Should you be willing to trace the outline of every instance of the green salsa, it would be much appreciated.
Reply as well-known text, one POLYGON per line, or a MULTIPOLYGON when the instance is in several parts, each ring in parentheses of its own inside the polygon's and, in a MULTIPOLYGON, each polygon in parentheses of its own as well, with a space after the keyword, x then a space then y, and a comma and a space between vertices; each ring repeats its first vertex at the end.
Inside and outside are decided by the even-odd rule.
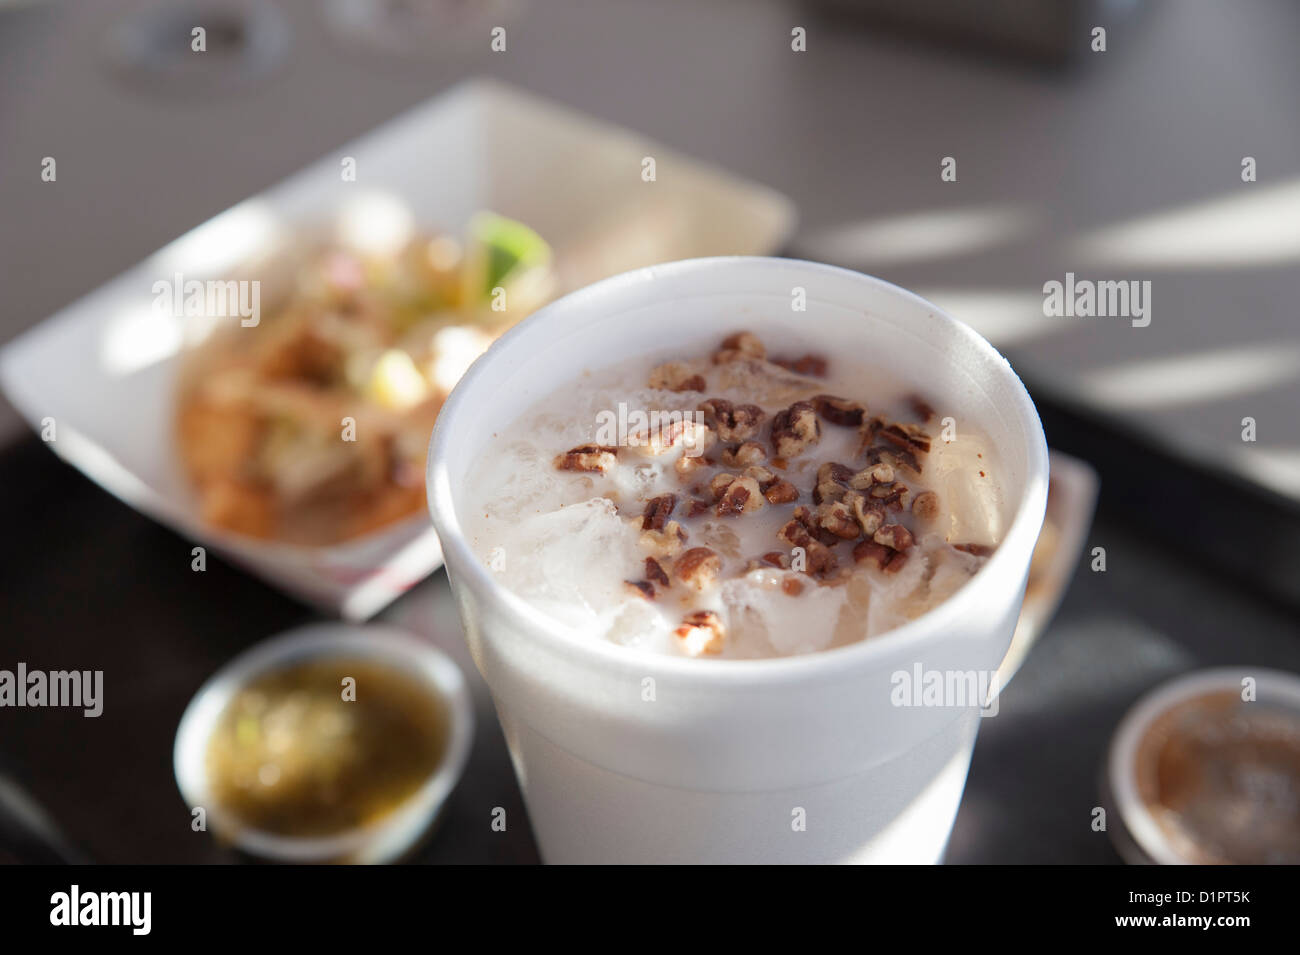
POLYGON ((215 802, 241 825, 284 836, 313 837, 334 835, 380 821, 412 797, 437 769, 448 747, 449 713, 446 703, 427 686, 391 666, 358 659, 326 658, 301 662, 263 674, 239 691, 224 710, 210 739, 205 758, 215 802))

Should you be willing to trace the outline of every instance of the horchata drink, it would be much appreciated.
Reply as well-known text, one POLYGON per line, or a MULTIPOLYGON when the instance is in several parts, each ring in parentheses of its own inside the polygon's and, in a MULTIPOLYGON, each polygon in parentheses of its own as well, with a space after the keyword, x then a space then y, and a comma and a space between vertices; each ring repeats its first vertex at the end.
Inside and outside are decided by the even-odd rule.
POLYGON ((440 413, 429 452, 429 503, 471 653, 492 694, 542 856, 547 862, 934 862, 940 858, 955 815, 979 724, 996 710, 992 681, 1010 643, 1046 502, 1048 454, 1034 407, 1008 363, 971 330, 903 289, 851 271, 786 259, 729 258, 676 262, 615 277, 564 297, 513 328, 468 370, 440 413))
POLYGON ((671 359, 633 358, 585 374, 533 405, 495 439, 475 474, 467 533, 475 550, 502 584, 588 639, 701 658, 748 658, 802 654, 867 639, 917 617, 951 595, 976 573, 1000 541, 1005 517, 994 451, 983 434, 957 424, 956 409, 935 408, 916 385, 847 358, 780 350, 748 331, 730 333, 707 352, 687 351, 671 359))

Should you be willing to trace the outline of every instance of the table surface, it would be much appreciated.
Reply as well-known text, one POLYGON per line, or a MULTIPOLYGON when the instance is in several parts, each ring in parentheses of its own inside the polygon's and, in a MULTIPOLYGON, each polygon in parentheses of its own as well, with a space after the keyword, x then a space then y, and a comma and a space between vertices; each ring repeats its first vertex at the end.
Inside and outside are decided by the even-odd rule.
MULTIPOLYGON (((1293 246, 1272 224, 1296 211, 1300 124, 1293 107, 1300 67, 1290 48, 1300 8, 1279 2, 1157 4, 1113 36, 1111 58, 1059 77, 969 60, 822 24, 802 7, 773 2, 694 4, 553 2, 514 5, 509 55, 493 57, 483 44, 390 61, 343 44, 324 28, 312 2, 280 2, 293 31, 291 59, 249 92, 204 98, 130 88, 106 77, 101 41, 123 12, 151 1, 52 5, 0 14, 0 272, 8 277, 0 337, 17 333, 203 220, 468 74, 496 75, 788 192, 803 221, 795 250, 867 269, 935 296, 987 331, 1033 379, 1106 398, 1141 429, 1196 456, 1238 456, 1241 415, 1259 419, 1270 482, 1285 491, 1300 438, 1300 379, 1287 371, 1295 342, 1293 246), (1042 324, 1040 285, 1070 270, 1156 280, 1158 308, 1151 328, 1042 324), (1227 245, 1189 248, 1181 261, 1089 259, 1082 241, 1157 214, 1194 213, 1213 198, 1209 221, 1231 226, 1227 245), (1135 363, 1224 355, 1205 373, 1206 395, 1124 391, 1135 363), (983 237, 940 249, 908 245, 920 211, 924 235, 983 237), (787 55, 789 25, 810 23, 809 54, 787 55), (1261 182, 1245 188, 1237 174, 1241 154, 1259 155, 1261 182), (940 184, 936 167, 940 156, 959 156, 959 183, 940 184), (38 182, 41 156, 59 157, 58 186, 38 182), (1272 370, 1245 382, 1230 373, 1272 370)), ((0 769, 22 784, 93 859, 106 862, 213 862, 233 859, 191 824, 171 776, 175 724, 191 695, 216 668, 254 641, 315 618, 299 604, 214 557, 202 575, 190 571, 190 542, 134 513, 55 458, 0 408, 0 527, 0 641, 4 661, 105 670, 106 711, 96 720, 65 711, 6 710, 0 737, 0 769)), ((1106 741, 1128 705, 1161 679, 1199 666, 1248 663, 1300 671, 1294 610, 1242 590, 1159 536, 1134 526, 1124 500, 1109 495, 1104 464, 1100 508, 1088 542, 1107 547, 1108 571, 1079 570, 1058 615, 982 730, 947 858, 954 862, 1117 862, 1108 838, 1090 827, 1106 741)), ((480 727, 470 763, 439 830, 418 862, 535 862, 538 857, 491 705, 468 660, 443 573, 438 573, 379 616, 434 641, 461 661, 475 688, 480 727), (505 834, 489 828, 496 806, 512 821, 505 834)), ((1208 230, 1175 216, 1149 237, 1208 230)))

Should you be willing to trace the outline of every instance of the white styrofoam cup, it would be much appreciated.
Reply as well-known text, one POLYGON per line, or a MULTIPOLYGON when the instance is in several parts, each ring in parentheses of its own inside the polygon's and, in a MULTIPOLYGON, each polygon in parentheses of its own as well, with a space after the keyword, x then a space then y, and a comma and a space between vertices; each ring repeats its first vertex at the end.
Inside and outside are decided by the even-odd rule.
POLYGON ((1048 453, 1035 407, 1009 364, 984 339, 925 300, 885 282, 844 269, 788 259, 735 257, 691 260, 634 271, 591 285, 544 308, 505 335, 466 374, 442 410, 430 442, 429 501, 473 657, 492 691, 543 857, 547 862, 938 862, 959 803, 980 718, 982 699, 934 706, 896 706, 899 673, 975 674, 996 671, 1010 643, 1047 497, 1048 453), (925 395, 941 415, 984 432, 996 450, 1007 521, 1001 545, 970 583, 936 608, 898 629, 857 644, 802 656, 755 660, 696 660, 581 638, 499 585, 464 537, 465 483, 499 431, 547 394, 579 382, 583 372, 638 355, 679 357, 711 350, 725 334, 743 329, 868 367, 885 367, 925 395))

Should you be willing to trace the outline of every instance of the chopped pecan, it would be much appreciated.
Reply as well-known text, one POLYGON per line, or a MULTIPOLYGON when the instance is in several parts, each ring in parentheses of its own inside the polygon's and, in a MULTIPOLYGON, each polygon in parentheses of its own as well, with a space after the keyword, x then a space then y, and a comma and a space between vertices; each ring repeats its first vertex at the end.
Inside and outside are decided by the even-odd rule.
POLYGON ((881 416, 865 418, 859 428, 859 453, 867 452, 875 443, 878 433, 887 423, 881 416))
POLYGON ((985 557, 990 556, 996 549, 992 546, 974 543, 953 544, 952 546, 957 550, 979 557, 985 557))
POLYGON ((865 560, 871 560, 879 567, 883 567, 893 552, 888 548, 869 539, 864 539, 856 544, 852 552, 855 562, 861 562, 865 560))
POLYGON ((763 360, 766 356, 766 349, 761 340, 751 333, 742 331, 728 336, 721 344, 720 349, 713 357, 714 364, 721 364, 746 358, 763 360))
POLYGON ((872 539, 877 543, 898 551, 908 550, 913 544, 914 540, 910 532, 903 526, 897 523, 884 525, 875 532, 872 539))
POLYGON ((675 635, 682 643, 684 652, 691 656, 721 653, 725 642, 725 628, 716 613, 712 611, 697 611, 689 614, 683 619, 683 623, 675 631, 675 635))
POLYGON ((838 542, 837 538, 823 531, 818 524, 816 516, 812 510, 805 506, 797 506, 793 512, 793 518, 797 521, 816 538, 821 539, 823 543, 829 544, 838 542))
POLYGON ((849 486, 856 490, 869 490, 873 485, 894 483, 895 473, 893 468, 889 463, 882 461, 862 470, 851 476, 848 482, 849 486))
MULTIPOLYGON (((787 522, 777 533, 777 537, 792 548, 800 548, 804 551, 806 562, 803 571, 811 575, 823 576, 834 571, 838 565, 835 556, 824 542, 815 538, 814 534, 821 530, 815 523, 812 513, 806 507, 796 507, 793 519, 787 522)), ((839 540, 832 535, 827 535, 833 540, 839 540)))
POLYGON ((884 462, 895 469, 902 465, 918 476, 922 471, 919 456, 930 450, 930 440, 926 432, 919 425, 902 425, 889 422, 879 416, 864 420, 860 428, 859 454, 865 455, 869 466, 884 462), (877 440, 884 441, 884 445, 878 445, 877 440))
POLYGON ((814 489, 813 496, 814 503, 819 504, 829 500, 838 500, 844 496, 844 483, 850 479, 853 474, 852 469, 842 464, 831 462, 826 462, 819 467, 817 475, 817 483, 814 489))
POLYGON ((693 518, 710 510, 711 505, 707 502, 694 497, 686 514, 687 518, 693 518))
POLYGON ((798 596, 803 593, 804 585, 797 578, 787 577, 782 583, 782 588, 785 593, 790 596, 798 596))
POLYGON ((715 551, 706 547, 694 547, 684 552, 674 561, 673 571, 678 580, 698 590, 703 591, 715 583, 721 570, 721 558, 715 551))
POLYGON ((724 464, 731 467, 745 468, 759 464, 766 459, 766 452, 763 445, 755 441, 747 441, 734 448, 725 450, 721 453, 721 459, 724 464))
POLYGON ((813 502, 820 505, 829 501, 840 500, 844 495, 846 490, 839 482, 829 481, 816 484, 812 494, 813 502))
POLYGON ((764 495, 770 504, 777 504, 790 503, 798 499, 799 493, 796 487, 789 481, 781 479, 773 483, 764 490, 764 495))
POLYGON ((777 533, 777 538, 792 547, 806 547, 813 539, 809 528, 801 521, 797 517, 787 522, 777 533))
POLYGON ((822 418, 835 425, 849 427, 858 427, 862 423, 866 410, 862 405, 852 401, 834 396, 822 394, 813 398, 813 402, 817 412, 822 418))
POLYGON ((913 412, 924 422, 930 421, 936 413, 934 408, 926 401, 918 395, 911 395, 908 399, 909 404, 913 412))
POLYGON ((914 452, 927 453, 931 447, 930 437, 924 429, 917 425, 893 423, 879 430, 879 437, 901 449, 914 452))
POLYGON ((633 594, 640 596, 646 599, 654 599, 656 595, 656 591, 651 583, 645 580, 625 580, 624 582, 633 594))
POLYGON ((650 371, 648 384, 650 388, 675 392, 692 391, 704 392, 707 386, 704 377, 698 373, 686 362, 673 361, 655 367, 650 371))
POLYGON ((560 470, 591 472, 603 472, 615 466, 617 462, 617 448, 592 444, 579 446, 557 456, 554 460, 554 466, 560 470))
POLYGON ((917 495, 914 499, 911 507, 912 513, 922 520, 934 520, 938 515, 940 510, 939 497, 935 491, 926 491, 917 495))
POLYGON ((805 571, 809 575, 823 578, 834 572, 838 567, 838 561, 831 549, 818 541, 811 541, 805 548, 807 564, 805 571))
POLYGON ((909 507, 911 500, 911 491, 903 482, 895 482, 891 484, 881 484, 873 485, 868 493, 872 501, 887 507, 892 510, 903 510, 909 507))
POLYGON ((870 464, 887 463, 897 472, 900 469, 905 469, 917 477, 922 473, 922 467, 920 461, 916 454, 909 450, 892 446, 886 447, 873 447, 867 451, 867 459, 870 464))
POLYGON ((828 501, 818 507, 817 519, 820 527, 841 539, 850 540, 860 536, 861 529, 851 507, 842 500, 828 501))
POLYGON ((759 406, 751 404, 737 406, 723 398, 712 398, 700 404, 697 409, 704 414, 706 423, 716 431, 720 440, 728 443, 746 441, 759 433, 765 414, 759 406))
POLYGON ((646 557, 644 565, 646 577, 650 580, 659 583, 665 587, 670 586, 670 579, 660 563, 653 557, 646 557))
POLYGON ((643 515, 641 530, 663 530, 677 503, 677 496, 673 494, 665 494, 648 500, 643 515))
POLYGON ((887 573, 896 573, 903 567, 908 557, 906 553, 897 551, 871 540, 862 540, 855 547, 853 551, 854 561, 859 562, 868 560, 887 573))
POLYGON ((855 474, 849 466, 834 462, 825 462, 818 468, 817 481, 820 484, 832 481, 842 483, 846 482, 855 474))
POLYGON ((884 509, 880 505, 869 501, 863 494, 852 491, 845 501, 852 508, 854 516, 862 530, 863 534, 869 538, 877 531, 883 522, 885 515, 884 509))
POLYGON ((726 490, 736 479, 736 475, 725 472, 720 472, 712 478, 707 486, 707 490, 715 502, 721 499, 726 490))
POLYGON ((781 458, 788 459, 796 456, 815 444, 820 440, 820 427, 814 406, 809 401, 799 401, 774 416, 772 423, 772 443, 777 456, 781 458))
POLYGON ((673 556, 679 552, 683 544, 687 539, 687 534, 677 521, 670 520, 661 530, 646 530, 642 532, 640 539, 641 546, 656 552, 661 556, 673 556))
POLYGON ((757 482, 751 477, 739 477, 729 483, 717 504, 716 514, 720 517, 751 512, 764 506, 765 499, 762 495, 757 482))
POLYGON ((761 561, 775 567, 784 569, 788 567, 789 561, 788 557, 782 553, 777 551, 773 551, 763 554, 761 561))
POLYGON ((682 480, 688 479, 699 469, 713 465, 711 459, 705 456, 682 454, 674 464, 674 470, 682 480))
POLYGON ((714 441, 714 434, 707 425, 687 417, 688 412, 664 414, 666 419, 657 425, 628 436, 628 445, 644 454, 655 456, 663 454, 676 447, 682 447, 686 454, 702 455, 714 441))
POLYGON ((828 363, 824 357, 812 354, 808 354, 794 359, 780 358, 772 358, 772 363, 798 374, 814 377, 825 377, 828 369, 828 363))

